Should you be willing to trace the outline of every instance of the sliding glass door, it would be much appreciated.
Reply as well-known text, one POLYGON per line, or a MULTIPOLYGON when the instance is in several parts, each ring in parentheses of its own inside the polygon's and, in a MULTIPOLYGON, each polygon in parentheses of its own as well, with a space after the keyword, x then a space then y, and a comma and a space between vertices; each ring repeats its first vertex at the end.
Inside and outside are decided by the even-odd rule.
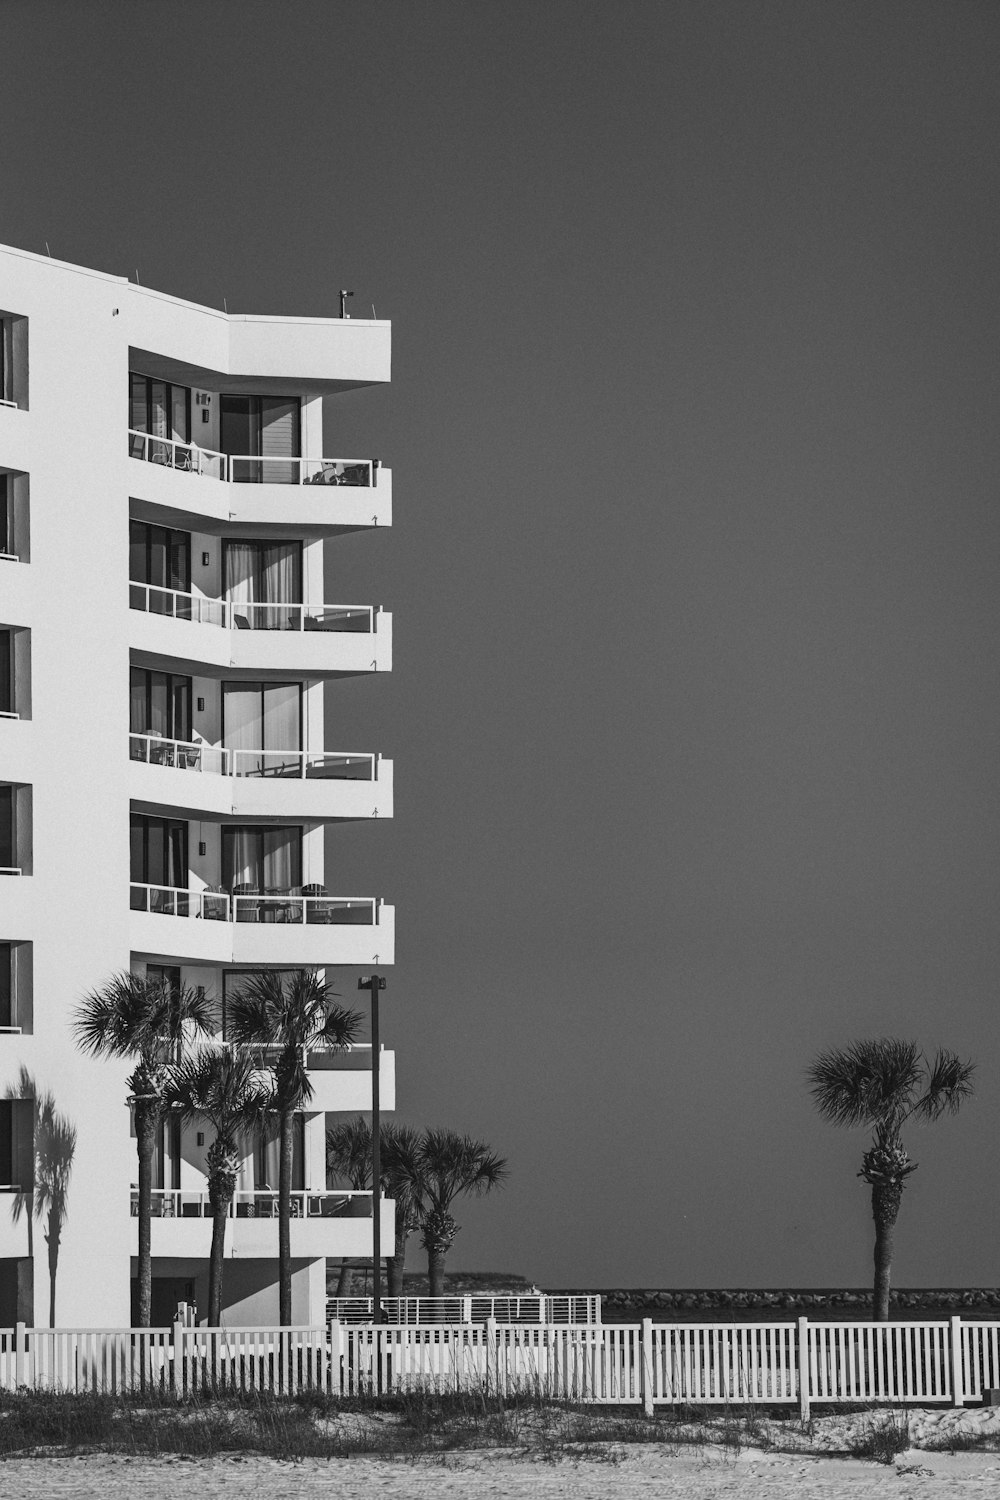
POLYGON ((169 591, 175 590, 190 593, 190 533, 131 520, 129 533, 130 543, 130 582, 137 585, 151 585, 148 590, 144 587, 130 588, 130 604, 132 608, 190 618, 190 600, 177 600, 169 591))
POLYGON ((130 820, 130 880, 135 884, 184 889, 188 887, 188 826, 186 822, 133 814, 130 820))
POLYGON ((222 847, 223 880, 228 889, 237 894, 293 894, 301 884, 301 829, 297 827, 271 827, 232 825, 223 828, 222 847))
MULTIPOLYGON (((191 388, 130 372, 130 395, 129 426, 133 431, 186 444, 190 441, 191 388)), ((147 456, 155 462, 173 464, 173 451, 165 444, 150 444, 147 456)), ((142 456, 141 450, 135 456, 142 456)))
MULTIPOLYGON (((188 677, 134 667, 130 667, 130 733, 187 742, 191 740, 192 724, 191 708, 192 700, 192 679, 188 677)), ((146 759, 141 749, 135 749, 134 758, 146 759)))
POLYGON ((298 629, 300 622, 300 609, 288 610, 279 607, 287 604, 300 605, 302 601, 302 542, 275 542, 237 539, 224 543, 226 599, 238 607, 234 611, 237 627, 241 618, 257 629, 298 629))
POLYGON ((239 482, 297 483, 299 479, 299 465, 292 461, 300 456, 300 404, 297 398, 250 395, 222 394, 220 398, 220 436, 222 451, 236 460, 231 467, 232 478, 239 482))
POLYGON ((232 752, 233 773, 237 775, 301 775, 301 685, 297 683, 250 683, 223 683, 223 745, 232 752))

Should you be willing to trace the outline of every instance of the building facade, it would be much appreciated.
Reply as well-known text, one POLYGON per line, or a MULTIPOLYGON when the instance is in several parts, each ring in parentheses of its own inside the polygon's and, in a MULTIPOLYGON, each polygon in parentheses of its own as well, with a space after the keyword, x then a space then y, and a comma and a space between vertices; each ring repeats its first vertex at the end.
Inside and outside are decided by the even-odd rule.
MULTIPOLYGON (((9 248, 0 251, 0 1322, 74 1326, 128 1326, 137 1241, 135 1144, 125 1082, 129 1066, 84 1058, 70 1030, 79 999, 120 971, 160 974, 168 983, 205 987, 224 1027, 226 993, 249 971, 381 966, 394 962, 394 908, 346 889, 325 859, 326 827, 341 820, 393 815, 393 766, 372 747, 326 743, 324 710, 340 677, 391 669, 392 617, 375 605, 324 599, 324 549, 343 533, 391 524, 392 474, 375 460, 341 454, 336 431, 323 435, 323 398, 390 379, 390 324, 368 320, 228 316, 109 276, 9 248)), ((309 1057, 314 1095, 297 1129, 292 1233, 294 1321, 323 1319, 326 1258, 371 1254, 371 1198, 328 1191, 325 1157, 327 1114, 371 1108, 370 1049, 309 1057)), ((157 1154, 153 1233, 154 1323, 184 1299, 205 1307, 210 1232, 204 1165, 212 1130, 166 1123, 157 1154)), ((276 1144, 264 1136, 248 1144, 228 1233, 224 1304, 231 1325, 277 1320, 276 1144)), ((380 1055, 381 1101, 394 1107, 394 1055, 380 1055)), ((392 1254, 393 1216, 382 1215, 382 1250, 392 1254)))

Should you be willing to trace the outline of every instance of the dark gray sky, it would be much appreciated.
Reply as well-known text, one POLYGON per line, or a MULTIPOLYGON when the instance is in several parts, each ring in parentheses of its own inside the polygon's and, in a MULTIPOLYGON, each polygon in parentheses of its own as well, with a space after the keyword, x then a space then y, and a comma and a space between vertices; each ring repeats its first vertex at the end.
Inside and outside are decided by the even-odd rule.
POLYGON ((341 542, 331 551, 330 597, 383 603, 395 612, 395 674, 333 689, 336 743, 395 757, 396 820, 337 831, 335 884, 396 902, 398 959, 386 993, 384 1033, 397 1052, 400 1117, 470 1130, 510 1156, 510 1188, 465 1213, 451 1265, 519 1271, 547 1285, 864 1284, 871 1260, 867 1191, 856 1178, 864 1137, 823 1126, 809 1106, 803 1071, 818 1048, 893 1032, 979 1060, 979 1095, 958 1118, 911 1134, 916 1161, 896 1236, 899 1283, 999 1283, 996 1154, 1000 1116, 998 982, 998 287, 1000 11, 994 3, 778 0, 443 2, 4 0, 0 10, 0 241, 121 274, 229 310, 335 315, 340 286, 394 324, 394 384, 332 403, 326 420, 333 451, 380 454, 394 469, 395 527, 341 542))

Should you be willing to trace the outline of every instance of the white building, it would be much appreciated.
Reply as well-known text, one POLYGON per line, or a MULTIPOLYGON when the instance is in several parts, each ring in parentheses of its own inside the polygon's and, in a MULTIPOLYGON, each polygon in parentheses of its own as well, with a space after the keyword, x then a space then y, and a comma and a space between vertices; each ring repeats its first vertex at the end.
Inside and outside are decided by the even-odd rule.
MULTIPOLYGON (((119 971, 158 969, 219 999, 245 970, 389 965, 394 961, 394 908, 341 887, 341 873, 324 867, 324 828, 339 820, 393 815, 392 765, 344 724, 332 746, 324 742, 324 697, 342 676, 390 669, 392 616, 366 602, 323 599, 323 543, 343 532, 391 524, 391 472, 369 459, 342 454, 337 432, 322 433, 322 397, 390 379, 390 324, 365 320, 229 316, 95 272, 17 250, 0 248, 0 1058, 0 1326, 48 1322, 54 1268, 58 1326, 128 1326, 137 1241, 136 1158, 124 1083, 129 1067, 84 1058, 69 1026, 80 997, 119 971), (59 1226, 25 1211, 33 1174, 58 1188, 69 1169, 59 1226), (36 1133, 37 1104, 48 1100, 55 1113, 36 1133)), ((327 1192, 324 1145, 327 1112, 371 1108, 370 1050, 311 1058, 314 1097, 302 1123, 292 1229, 294 1321, 323 1318, 325 1258, 371 1254, 371 1203, 327 1192)), ((204 1312, 210 1235, 204 1165, 211 1132, 168 1125, 160 1148, 153 1234, 154 1324, 192 1297, 204 1312)), ((229 1324, 277 1320, 276 1168, 264 1143, 246 1161, 228 1234, 224 1300, 229 1324)), ((394 1107, 394 1055, 381 1054, 382 1104, 394 1107)), ((382 1250, 392 1254, 392 1210, 382 1215, 382 1250)))

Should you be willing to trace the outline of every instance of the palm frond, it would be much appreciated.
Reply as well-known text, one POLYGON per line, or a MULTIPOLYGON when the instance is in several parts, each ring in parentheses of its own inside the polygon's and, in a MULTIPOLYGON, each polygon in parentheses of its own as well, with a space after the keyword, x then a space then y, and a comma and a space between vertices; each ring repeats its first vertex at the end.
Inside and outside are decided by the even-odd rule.
POLYGON ((921 1080, 920 1054, 916 1044, 891 1038, 852 1041, 845 1049, 832 1049, 819 1055, 806 1072, 816 1106, 822 1115, 837 1126, 883 1125, 906 1116, 921 1080))
POLYGON ((326 1134, 326 1164, 330 1172, 347 1180, 354 1191, 365 1191, 371 1189, 372 1175, 372 1137, 370 1123, 360 1115, 355 1120, 343 1122, 329 1129, 326 1134))
POLYGON ((976 1066, 971 1061, 963 1063, 957 1055, 943 1049, 939 1049, 930 1065, 926 1088, 923 1096, 916 1104, 913 1112, 918 1117, 931 1122, 946 1113, 956 1113, 964 1099, 973 1096, 974 1090, 972 1081, 976 1066))
POLYGON ((77 1044, 83 1052, 96 1057, 151 1057, 189 1038, 191 1034, 205 1034, 212 1029, 213 1009, 203 990, 185 987, 175 991, 163 978, 137 975, 124 971, 112 976, 105 985, 87 994, 78 1005, 72 1024, 77 1044))
POLYGON ((223 1045, 206 1046, 171 1070, 167 1093, 168 1103, 187 1121, 201 1116, 214 1127, 217 1138, 229 1141, 268 1124, 275 1111, 275 1096, 273 1086, 262 1074, 252 1053, 246 1048, 223 1045))

